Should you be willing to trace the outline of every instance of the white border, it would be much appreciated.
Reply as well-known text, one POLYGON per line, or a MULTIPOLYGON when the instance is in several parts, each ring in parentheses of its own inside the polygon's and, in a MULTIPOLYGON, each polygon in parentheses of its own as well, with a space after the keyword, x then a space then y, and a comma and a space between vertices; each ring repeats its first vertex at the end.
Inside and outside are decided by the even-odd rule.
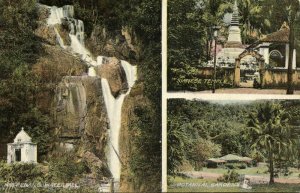
POLYGON ((162 0, 162 188, 162 192, 167 192, 167 0, 162 0))

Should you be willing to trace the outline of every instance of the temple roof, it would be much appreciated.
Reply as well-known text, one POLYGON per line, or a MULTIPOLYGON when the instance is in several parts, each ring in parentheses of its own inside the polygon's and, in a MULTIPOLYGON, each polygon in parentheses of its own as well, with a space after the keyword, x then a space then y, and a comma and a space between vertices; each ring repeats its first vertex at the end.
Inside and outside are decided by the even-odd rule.
POLYGON ((23 126, 22 129, 17 135, 14 140, 14 143, 27 143, 29 142, 30 144, 31 140, 31 137, 25 132, 23 126))
POLYGON ((277 31, 273 33, 267 35, 261 39, 260 38, 260 42, 273 42, 284 43, 288 43, 289 41, 289 36, 290 30, 286 23, 284 23, 279 31, 277 31))

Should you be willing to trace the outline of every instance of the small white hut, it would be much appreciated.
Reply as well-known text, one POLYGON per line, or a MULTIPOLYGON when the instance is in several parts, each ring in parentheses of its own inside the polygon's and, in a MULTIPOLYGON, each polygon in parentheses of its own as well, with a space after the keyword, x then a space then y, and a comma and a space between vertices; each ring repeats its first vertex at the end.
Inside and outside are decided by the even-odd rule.
POLYGON ((37 163, 37 144, 33 143, 32 142, 31 137, 25 132, 23 126, 22 129, 17 135, 15 138, 13 143, 11 143, 7 144, 7 162, 10 163, 20 162, 25 163, 37 163))

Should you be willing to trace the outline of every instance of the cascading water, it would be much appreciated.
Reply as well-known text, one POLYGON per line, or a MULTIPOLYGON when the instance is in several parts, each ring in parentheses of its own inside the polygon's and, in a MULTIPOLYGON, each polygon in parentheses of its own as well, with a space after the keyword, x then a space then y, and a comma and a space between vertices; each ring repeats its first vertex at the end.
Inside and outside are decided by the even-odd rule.
MULTIPOLYGON (((109 84, 107 80, 103 78, 101 79, 102 89, 108 115, 109 121, 110 130, 109 137, 110 135, 109 154, 108 160, 109 162, 109 168, 115 180, 118 181, 120 180, 121 168, 121 161, 119 157, 119 136, 121 125, 121 121, 122 105, 125 98, 129 93, 137 78, 137 71, 136 67, 131 65, 125 61, 121 61, 121 64, 124 70, 126 75, 126 79, 129 87, 127 92, 120 95, 116 98, 112 95, 109 84)), ((88 72, 89 76, 97 76, 93 66, 102 65, 103 63, 103 56, 98 56, 96 61, 92 59, 90 52, 85 48, 84 43, 84 25, 82 21, 71 18, 74 16, 74 10, 73 6, 68 5, 61 8, 54 7, 50 7, 51 13, 48 19, 48 25, 53 26, 56 31, 58 41, 61 47, 65 49, 68 49, 68 46, 64 45, 63 39, 60 36, 55 26, 57 24, 62 24, 62 20, 64 19, 68 22, 70 30, 69 36, 71 40, 71 44, 69 48, 74 54, 79 54, 82 60, 84 60, 90 67, 88 72)))
POLYGON ((102 78, 101 80, 103 92, 109 119, 110 121, 110 137, 111 141, 110 148, 110 159, 109 166, 114 178, 118 181, 120 179, 121 167, 121 163, 118 156, 119 154, 119 136, 121 125, 121 114, 122 106, 125 96, 128 95, 134 83, 137 78, 137 74, 136 67, 132 66, 127 62, 125 61, 121 61, 121 64, 125 72, 127 81, 129 87, 128 91, 124 94, 122 94, 116 98, 111 94, 110 88, 107 80, 102 78))
POLYGON ((67 5, 60 8, 54 6, 50 8, 50 15, 47 21, 48 25, 53 26, 56 31, 57 38, 62 48, 67 49, 68 49, 68 46, 64 45, 62 38, 58 32, 58 31, 55 25, 58 24, 62 24, 64 19, 65 20, 66 20, 69 26, 70 30, 69 36, 71 40, 71 44, 69 47, 71 51, 75 54, 78 54, 83 61, 84 61, 92 68, 97 65, 97 63, 92 57, 91 53, 85 48, 84 43, 84 23, 80 20, 75 19, 73 18, 74 14, 74 10, 73 6, 67 5))

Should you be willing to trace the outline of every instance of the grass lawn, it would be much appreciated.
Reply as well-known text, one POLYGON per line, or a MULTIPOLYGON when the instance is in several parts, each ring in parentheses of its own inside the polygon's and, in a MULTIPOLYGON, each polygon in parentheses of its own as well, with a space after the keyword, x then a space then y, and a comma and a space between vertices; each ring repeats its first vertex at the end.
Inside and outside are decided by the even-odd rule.
POLYGON ((238 185, 236 184, 230 184, 230 188, 225 186, 221 187, 222 184, 217 184, 219 183, 215 180, 199 179, 191 179, 189 178, 185 179, 180 177, 176 177, 174 178, 170 178, 169 182, 168 191, 171 192, 300 192, 300 184, 288 184, 260 185, 253 185, 251 190, 246 190, 236 186, 238 185))

